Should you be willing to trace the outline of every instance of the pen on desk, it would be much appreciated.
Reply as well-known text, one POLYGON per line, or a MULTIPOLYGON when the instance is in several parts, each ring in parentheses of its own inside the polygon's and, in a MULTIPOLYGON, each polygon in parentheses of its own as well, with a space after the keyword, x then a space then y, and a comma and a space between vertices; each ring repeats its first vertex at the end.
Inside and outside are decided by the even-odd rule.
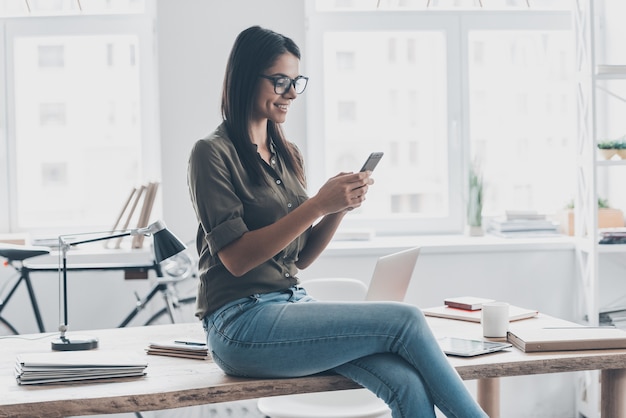
POLYGON ((189 345, 198 346, 203 346, 207 344, 201 342, 185 341, 179 340, 175 340, 174 343, 179 344, 189 345))

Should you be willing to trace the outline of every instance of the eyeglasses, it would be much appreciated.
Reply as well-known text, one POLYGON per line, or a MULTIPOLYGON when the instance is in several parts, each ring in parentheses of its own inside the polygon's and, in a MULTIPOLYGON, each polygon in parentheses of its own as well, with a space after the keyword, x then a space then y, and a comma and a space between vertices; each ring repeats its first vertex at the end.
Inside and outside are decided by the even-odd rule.
POLYGON ((299 94, 303 93, 307 85, 308 81, 308 77, 302 76, 298 76, 294 79, 284 76, 269 76, 261 74, 258 76, 267 79, 273 82, 275 94, 282 95, 286 93, 290 90, 292 85, 295 89, 295 93, 299 94))

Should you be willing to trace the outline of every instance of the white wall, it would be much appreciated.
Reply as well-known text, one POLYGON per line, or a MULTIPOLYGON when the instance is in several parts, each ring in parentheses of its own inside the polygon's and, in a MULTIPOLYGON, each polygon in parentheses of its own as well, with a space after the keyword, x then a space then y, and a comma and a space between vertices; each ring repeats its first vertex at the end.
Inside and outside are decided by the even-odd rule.
MULTIPOLYGON (((259 25, 290 36, 303 50, 305 38, 304 1, 282 0, 261 1, 249 0, 175 0, 158 0, 158 20, 157 27, 162 150, 162 190, 164 219, 170 229, 184 240, 194 239, 197 225, 189 198, 186 181, 186 173, 188 154, 194 142, 211 132, 221 121, 220 109, 221 89, 227 57, 238 33, 249 26, 259 25)), ((289 139, 301 144, 306 132, 304 100, 297 100, 291 109, 286 129, 289 139)), ((306 50, 300 68, 305 73, 306 50)))

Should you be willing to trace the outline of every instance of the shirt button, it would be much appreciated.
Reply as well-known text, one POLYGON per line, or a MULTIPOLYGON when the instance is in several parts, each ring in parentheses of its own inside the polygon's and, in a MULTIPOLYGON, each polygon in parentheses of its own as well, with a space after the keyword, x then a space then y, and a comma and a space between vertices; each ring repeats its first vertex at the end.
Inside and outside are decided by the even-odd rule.
POLYGON ((287 206, 289 208, 293 207, 292 206, 292 203, 288 203, 287 206))
POLYGON ((288 278, 290 277, 290 274, 289 273, 285 273, 285 277, 288 278))
POLYGON ((271 164, 274 165, 276 164, 276 160, 275 159, 271 159, 271 164))
POLYGON ((276 179, 276 184, 280 185, 282 183, 280 179, 278 179, 277 181, 276 179))

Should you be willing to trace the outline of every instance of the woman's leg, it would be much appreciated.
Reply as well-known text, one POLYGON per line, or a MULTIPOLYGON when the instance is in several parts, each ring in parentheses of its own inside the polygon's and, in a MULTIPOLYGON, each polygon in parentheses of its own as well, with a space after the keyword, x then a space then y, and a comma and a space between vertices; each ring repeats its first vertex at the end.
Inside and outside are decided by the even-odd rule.
POLYGON ((338 303, 330 302, 305 302, 310 300, 303 289, 289 293, 271 293, 241 300, 207 318, 208 338, 214 359, 227 373, 244 376, 267 377, 292 377, 308 375, 332 369, 349 362, 377 353, 393 353, 401 357, 420 375, 433 401, 449 417, 486 417, 442 352, 420 310, 408 304, 389 302, 338 303))
POLYGON ((398 355, 387 353, 382 353, 364 357, 336 367, 334 371, 362 385, 374 393, 386 403, 391 408, 393 418, 435 418, 434 405, 429 392, 421 376, 414 368, 398 355))

